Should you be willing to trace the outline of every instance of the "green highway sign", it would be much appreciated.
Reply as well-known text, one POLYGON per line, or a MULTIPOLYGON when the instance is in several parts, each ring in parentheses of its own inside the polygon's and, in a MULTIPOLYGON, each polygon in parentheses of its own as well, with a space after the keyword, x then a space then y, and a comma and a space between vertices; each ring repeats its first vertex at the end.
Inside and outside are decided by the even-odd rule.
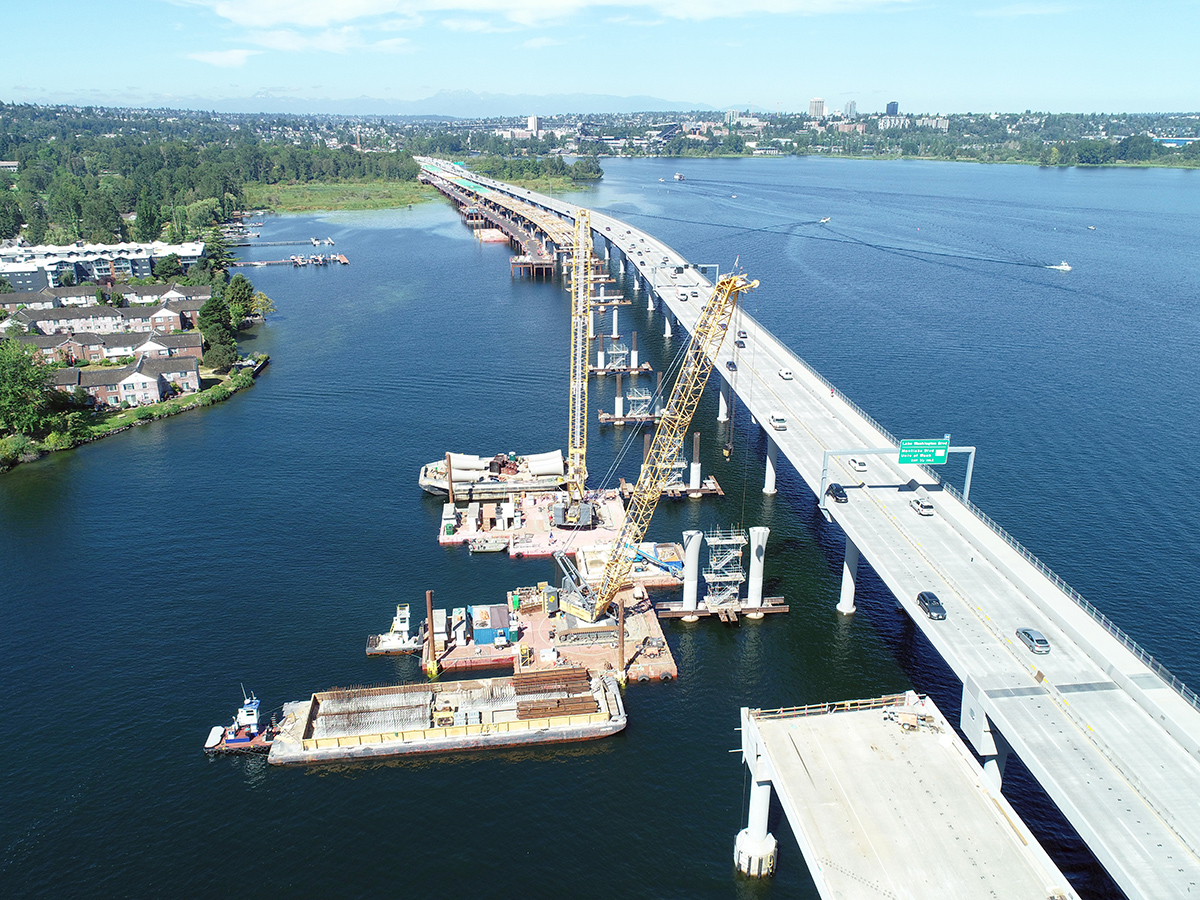
POLYGON ((941 465, 947 462, 950 443, 949 439, 935 439, 933 440, 902 440, 900 444, 899 457, 899 464, 912 463, 930 465, 941 465))

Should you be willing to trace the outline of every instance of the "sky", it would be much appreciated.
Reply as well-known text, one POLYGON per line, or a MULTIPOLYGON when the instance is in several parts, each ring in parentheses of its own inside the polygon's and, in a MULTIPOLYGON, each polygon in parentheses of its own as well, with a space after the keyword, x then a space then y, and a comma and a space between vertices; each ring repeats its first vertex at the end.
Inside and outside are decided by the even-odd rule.
POLYGON ((807 111, 810 98, 822 97, 830 110, 855 100, 859 112, 881 111, 893 99, 903 112, 1167 112, 1200 110, 1200 82, 1195 65, 1200 9, 1196 0, 701 0, 124 0, 44 0, 34 3, 5 0, 0 23, 0 101, 272 111, 308 106, 317 113, 334 101, 351 101, 357 112, 403 112, 394 105, 451 91, 523 96, 505 114, 556 114, 567 109, 526 109, 529 96, 592 94, 652 97, 700 107, 764 111, 807 111))

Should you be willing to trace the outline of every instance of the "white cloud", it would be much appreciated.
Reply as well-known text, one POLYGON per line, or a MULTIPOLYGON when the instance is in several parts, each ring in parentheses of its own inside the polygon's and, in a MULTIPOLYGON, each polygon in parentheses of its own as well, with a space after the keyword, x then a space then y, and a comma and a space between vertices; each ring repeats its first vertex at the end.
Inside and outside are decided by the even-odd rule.
POLYGON ((492 15, 530 26, 564 18, 591 8, 621 8, 636 10, 639 14, 689 20, 736 18, 756 14, 779 15, 812 15, 854 12, 872 8, 903 5, 914 0, 743 0, 735 4, 724 0, 334 0, 172 0, 177 3, 208 8, 222 18, 239 25, 254 28, 296 27, 318 29, 377 18, 394 16, 419 17, 425 14, 463 13, 469 15, 492 15))
POLYGON ((188 54, 188 58, 211 65, 224 68, 235 68, 243 66, 249 57, 259 54, 263 51, 246 49, 232 49, 221 51, 208 51, 188 54))
POLYGON ((1013 17, 1058 15, 1073 11, 1070 7, 1065 6, 1032 4, 1017 4, 985 10, 976 11, 975 15, 982 17, 1013 17))

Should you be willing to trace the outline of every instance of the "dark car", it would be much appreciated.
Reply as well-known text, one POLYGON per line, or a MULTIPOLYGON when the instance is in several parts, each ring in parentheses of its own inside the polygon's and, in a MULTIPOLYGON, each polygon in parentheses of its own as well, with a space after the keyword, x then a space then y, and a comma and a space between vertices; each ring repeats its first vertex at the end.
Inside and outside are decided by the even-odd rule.
POLYGON ((832 497, 835 502, 842 503, 848 502, 848 496, 843 486, 839 483, 831 483, 826 492, 828 496, 832 497))
POLYGON ((733 372, 737 372, 737 366, 735 361, 730 360, 726 362, 726 367, 729 371, 733 372))
POLYGON ((1037 630, 1027 627, 1023 627, 1016 630, 1016 634, 1031 652, 1041 655, 1049 653, 1051 648, 1047 639, 1037 630))
POLYGON ((937 595, 930 591, 922 591, 917 596, 917 604, 922 611, 932 620, 942 620, 946 619, 946 612, 937 595))
POLYGON ((744 340, 739 339, 734 342, 736 348, 744 349, 747 346, 744 340))

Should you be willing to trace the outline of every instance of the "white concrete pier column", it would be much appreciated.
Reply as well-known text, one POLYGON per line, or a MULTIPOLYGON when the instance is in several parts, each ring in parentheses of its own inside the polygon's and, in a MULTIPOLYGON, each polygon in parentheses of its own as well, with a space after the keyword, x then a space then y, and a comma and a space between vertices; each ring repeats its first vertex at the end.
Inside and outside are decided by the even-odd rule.
POLYGON ((731 383, 722 378, 720 384, 718 415, 717 422, 722 423, 729 421, 729 411, 732 404, 732 388, 731 383))
MULTIPOLYGON (((698 600, 699 568, 700 551, 703 540, 703 532, 696 530, 683 531, 682 541, 684 550, 684 577, 683 610, 697 610, 698 600)), ((697 621, 698 616, 685 616, 684 621, 697 621)))
POLYGON ((647 301, 646 312, 654 312, 654 292, 647 292, 647 301))
POLYGON ((837 611, 844 615, 854 614, 856 610, 854 599, 858 563, 860 554, 858 548, 847 535, 846 540, 842 582, 839 602, 837 606, 837 611))
POLYGON ((604 348, 603 335, 600 335, 598 339, 597 354, 597 368, 602 370, 605 368, 606 356, 604 348))
POLYGON ((612 308, 612 322, 613 328, 611 337, 614 339, 620 338, 618 321, 619 315, 619 307, 615 305, 612 308))
POLYGON ((776 840, 768 831, 768 821, 772 783, 755 781, 751 785, 747 827, 738 833, 735 843, 735 865, 741 873, 754 877, 766 877, 774 874, 778 857, 778 848, 776 840))
POLYGON ((777 444, 771 436, 767 434, 767 444, 765 474, 763 492, 764 494, 773 495, 776 491, 776 473, 778 450, 777 444))
POLYGON ((670 313, 665 311, 664 312, 664 337, 669 338, 672 336, 672 329, 670 313))
POLYGON ((763 576, 765 548, 770 531, 769 527, 761 526, 748 528, 750 551, 750 565, 748 581, 748 592, 746 603, 748 607, 762 607, 763 576))
POLYGON ((637 345, 637 333, 635 330, 632 334, 632 348, 630 354, 629 363, 630 369, 637 369, 639 366, 639 355, 637 345))
POLYGON ((702 495, 700 491, 701 487, 701 465, 699 456, 700 438, 700 433, 695 431, 694 435, 692 461, 690 465, 689 480, 689 497, 694 498, 700 498, 702 495))
POLYGON ((589 308, 588 327, 588 339, 595 339, 595 314, 594 309, 589 308))

